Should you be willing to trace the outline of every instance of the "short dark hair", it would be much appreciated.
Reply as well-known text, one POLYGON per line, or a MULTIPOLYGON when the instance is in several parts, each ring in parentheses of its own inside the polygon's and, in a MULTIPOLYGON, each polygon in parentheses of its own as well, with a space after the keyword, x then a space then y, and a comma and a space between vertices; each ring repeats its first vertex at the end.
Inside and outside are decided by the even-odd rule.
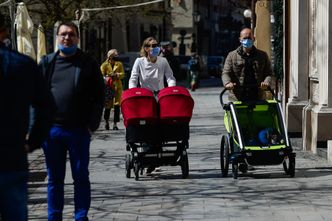
POLYGON ((65 22, 61 22, 57 28, 57 35, 59 32, 59 30, 61 26, 68 26, 74 28, 77 34, 77 37, 79 37, 79 31, 78 27, 74 22, 68 21, 63 21, 65 22))

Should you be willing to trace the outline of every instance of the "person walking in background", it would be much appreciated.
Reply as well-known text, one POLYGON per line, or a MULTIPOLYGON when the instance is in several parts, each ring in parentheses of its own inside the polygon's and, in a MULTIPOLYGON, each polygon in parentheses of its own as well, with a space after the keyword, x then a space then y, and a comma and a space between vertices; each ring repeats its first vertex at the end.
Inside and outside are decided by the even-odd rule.
POLYGON ((195 91, 198 87, 199 74, 201 69, 201 67, 199 59, 197 54, 192 54, 191 58, 188 62, 187 80, 188 84, 188 88, 189 88, 193 91, 195 91))
POLYGON ((118 130, 117 124, 120 120, 120 107, 121 97, 123 89, 122 84, 122 79, 124 78, 125 74, 122 62, 117 61, 118 53, 116 49, 110 49, 107 54, 107 60, 102 64, 100 68, 105 80, 106 88, 105 106, 104 111, 105 129, 109 131, 109 122, 110 114, 112 107, 114 107, 113 130, 118 130))
POLYGON ((271 85, 272 73, 271 63, 266 52, 258 49, 253 45, 255 39, 251 29, 245 27, 240 33, 239 39, 241 44, 236 50, 230 52, 227 57, 225 63, 222 74, 222 78, 223 84, 226 89, 230 90, 229 97, 230 101, 239 100, 256 100, 263 97, 263 92, 259 89, 265 89, 271 85))
MULTIPOLYGON (((173 72, 174 77, 175 77, 178 81, 181 76, 180 75, 180 64, 178 59, 174 56, 174 52, 173 47, 174 49, 173 42, 167 41, 163 41, 160 43, 161 47, 161 51, 160 56, 165 57, 167 60, 173 72)), ((176 44, 175 41, 174 43, 176 44)))
POLYGON ((42 58, 40 66, 55 101, 56 109, 55 117, 47 139, 43 146, 46 162, 48 177, 48 221, 62 220, 62 212, 64 205, 64 184, 66 160, 67 151, 69 156, 74 185, 75 221, 88 221, 88 211, 90 207, 91 195, 91 190, 89 176, 89 153, 91 133, 99 127, 103 109, 105 96, 104 91, 104 81, 97 62, 89 56, 77 48, 79 37, 78 27, 72 22, 63 22, 58 26, 57 33, 57 41, 59 50, 42 58))
POLYGON ((28 164, 27 153, 41 147, 42 141, 46 138, 49 128, 52 116, 52 106, 51 97, 44 82, 36 63, 30 58, 15 51, 10 50, 3 42, 8 37, 8 30, 6 26, 4 16, 0 15, 0 102, 1 106, 0 111, 0 220, 9 221, 28 221, 27 203, 28 199, 28 164))
POLYGON ((164 79, 168 86, 176 86, 176 80, 173 75, 173 72, 166 58, 158 56, 160 52, 160 48, 156 39, 152 37, 147 37, 143 42, 140 52, 140 57, 136 59, 132 69, 131 76, 129 80, 129 88, 134 88, 140 86, 148 89, 154 92, 158 92, 160 90, 164 88, 164 79))

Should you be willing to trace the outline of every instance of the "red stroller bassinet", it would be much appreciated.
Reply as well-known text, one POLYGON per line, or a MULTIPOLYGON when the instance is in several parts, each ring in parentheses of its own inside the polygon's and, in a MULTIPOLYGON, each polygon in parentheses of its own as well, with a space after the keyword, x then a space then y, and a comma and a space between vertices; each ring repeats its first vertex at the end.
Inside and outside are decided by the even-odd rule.
POLYGON ((189 124, 192 114, 194 102, 189 93, 185 88, 175 86, 162 89, 158 95, 158 104, 152 92, 143 88, 136 88, 127 90, 123 92, 121 105, 126 131, 127 151, 132 152, 126 155, 126 177, 130 178, 131 169, 133 169, 135 174, 135 179, 139 180, 139 170, 143 175, 143 169, 167 165, 176 166, 181 166, 182 176, 185 179, 189 173, 189 166, 187 152, 186 150, 189 146, 188 140, 189 138, 189 124))
POLYGON ((162 133, 162 141, 168 141, 189 140, 189 123, 191 119, 194 105, 194 102, 189 92, 186 88, 178 86, 174 86, 172 87, 168 87, 161 90, 158 95, 159 113, 159 117, 162 133))
POLYGON ((133 88, 124 91, 122 95, 121 108, 124 120, 124 124, 126 128, 126 138, 127 142, 154 142, 157 136, 156 133, 156 128, 158 120, 157 103, 155 98, 153 94, 150 90, 143 88, 133 88))

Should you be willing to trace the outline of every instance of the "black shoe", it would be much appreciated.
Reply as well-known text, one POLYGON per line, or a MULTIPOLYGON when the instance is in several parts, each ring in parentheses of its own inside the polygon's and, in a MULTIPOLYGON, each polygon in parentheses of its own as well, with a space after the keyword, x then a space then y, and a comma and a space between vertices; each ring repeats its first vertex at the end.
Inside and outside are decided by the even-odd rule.
POLYGON ((155 169, 156 168, 151 166, 147 168, 146 173, 147 176, 151 176, 153 174, 151 174, 155 169))
POLYGON ((105 125, 105 129, 108 130, 110 129, 109 124, 107 122, 105 125))
POLYGON ((118 128, 115 124, 113 127, 113 130, 118 130, 118 128))

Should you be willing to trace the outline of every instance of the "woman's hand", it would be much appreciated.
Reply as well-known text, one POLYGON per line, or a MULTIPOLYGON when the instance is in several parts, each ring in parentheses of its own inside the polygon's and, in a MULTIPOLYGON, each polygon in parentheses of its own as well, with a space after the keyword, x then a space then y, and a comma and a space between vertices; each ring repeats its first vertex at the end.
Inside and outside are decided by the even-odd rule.
POLYGON ((120 73, 113 73, 112 77, 118 79, 120 75, 120 73))

